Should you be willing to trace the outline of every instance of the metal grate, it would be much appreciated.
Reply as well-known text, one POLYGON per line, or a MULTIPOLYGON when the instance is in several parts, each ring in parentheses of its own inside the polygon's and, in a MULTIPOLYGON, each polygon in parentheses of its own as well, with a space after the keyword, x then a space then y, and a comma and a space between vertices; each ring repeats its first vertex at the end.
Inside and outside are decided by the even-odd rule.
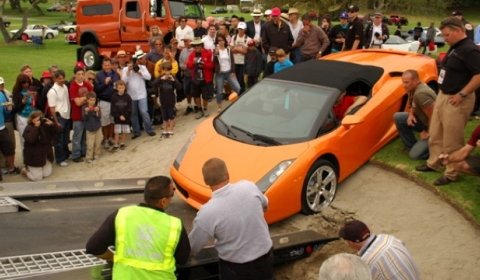
POLYGON ((69 251, 49 253, 19 256, 0 258, 0 279, 6 279, 15 276, 30 275, 48 273, 79 268, 88 267, 104 264, 107 262, 94 256, 86 254, 84 250, 76 250, 74 251, 69 251))

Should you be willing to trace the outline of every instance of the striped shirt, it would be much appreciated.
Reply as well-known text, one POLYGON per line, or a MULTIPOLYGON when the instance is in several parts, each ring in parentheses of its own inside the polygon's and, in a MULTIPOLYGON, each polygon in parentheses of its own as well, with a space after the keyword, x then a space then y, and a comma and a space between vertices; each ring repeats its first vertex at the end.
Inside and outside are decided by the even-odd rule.
POLYGON ((403 242, 393 236, 382 234, 378 235, 372 235, 358 253, 367 264, 372 272, 372 280, 383 280, 404 279, 413 280, 422 279, 414 260, 403 242))

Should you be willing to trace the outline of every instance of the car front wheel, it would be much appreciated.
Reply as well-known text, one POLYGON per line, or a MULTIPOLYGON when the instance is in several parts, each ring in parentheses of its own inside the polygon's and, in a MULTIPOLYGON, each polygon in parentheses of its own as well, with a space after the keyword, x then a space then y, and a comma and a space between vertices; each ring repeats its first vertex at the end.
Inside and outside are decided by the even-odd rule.
POLYGON ((308 171, 302 190, 302 212, 307 215, 319 213, 330 205, 334 198, 336 193, 338 177, 337 174, 337 170, 333 164, 326 160, 321 159, 316 161, 308 171))

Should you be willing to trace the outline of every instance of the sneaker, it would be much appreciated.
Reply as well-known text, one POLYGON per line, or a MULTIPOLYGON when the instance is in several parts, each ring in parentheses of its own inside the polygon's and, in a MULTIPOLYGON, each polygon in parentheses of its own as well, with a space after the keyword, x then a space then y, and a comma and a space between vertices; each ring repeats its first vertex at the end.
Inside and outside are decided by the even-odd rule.
POLYGON ((154 135, 155 137, 156 133, 152 131, 153 132, 148 133, 148 135, 153 137, 154 135))
POLYGON ((68 166, 68 163, 65 161, 61 161, 63 162, 58 163, 59 166, 64 167, 68 166))
POLYGON ((164 131, 165 132, 162 132, 161 138, 169 138, 169 136, 168 132, 164 131))
POLYGON ((11 170, 9 170, 7 174, 20 174, 21 172, 20 168, 16 166, 11 170))
POLYGON ((78 163, 85 161, 80 157, 78 158, 72 159, 73 162, 78 163))
POLYGON ((211 114, 208 113, 206 108, 204 108, 203 111, 203 117, 207 117, 211 114))
POLYGON ((120 150, 119 146, 114 146, 112 150, 112 152, 116 152, 120 150))
POLYGON ((109 141, 104 141, 104 144, 103 145, 105 149, 109 149, 110 148, 109 141))
POLYGON ((89 159, 88 158, 87 163, 91 163, 95 160, 92 159, 89 159))
POLYGON ((120 150, 124 150, 126 147, 124 143, 121 143, 120 146, 120 150))
POLYGON ((114 142, 112 138, 109 138, 108 141, 109 146, 114 146, 114 142))
POLYGON ((175 134, 171 131, 167 132, 169 134, 167 135, 173 136, 175 134))
POLYGON ((204 115, 204 114, 203 110, 199 110, 196 116, 195 115, 195 119, 199 119, 203 117, 204 115))
POLYGON ((2 168, 0 174, 0 175, 4 175, 8 173, 8 169, 4 168, 2 168))
POLYGON ((194 111, 189 105, 185 111, 184 115, 187 115, 194 111))
POLYGON ((139 135, 134 135, 130 138, 133 140, 141 136, 139 135))
POLYGON ((193 110, 194 110, 195 113, 198 113, 200 109, 199 108, 199 107, 195 105, 193 110))
POLYGON ((220 113, 222 110, 222 108, 218 108, 217 111, 217 113, 220 113))

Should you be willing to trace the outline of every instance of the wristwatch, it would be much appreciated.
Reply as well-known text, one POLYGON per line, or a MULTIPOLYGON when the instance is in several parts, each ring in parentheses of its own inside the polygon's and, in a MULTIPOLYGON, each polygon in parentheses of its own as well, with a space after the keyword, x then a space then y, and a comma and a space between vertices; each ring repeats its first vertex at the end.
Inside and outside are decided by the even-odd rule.
POLYGON ((465 98, 467 95, 462 92, 461 90, 458 94, 463 98, 465 98))

